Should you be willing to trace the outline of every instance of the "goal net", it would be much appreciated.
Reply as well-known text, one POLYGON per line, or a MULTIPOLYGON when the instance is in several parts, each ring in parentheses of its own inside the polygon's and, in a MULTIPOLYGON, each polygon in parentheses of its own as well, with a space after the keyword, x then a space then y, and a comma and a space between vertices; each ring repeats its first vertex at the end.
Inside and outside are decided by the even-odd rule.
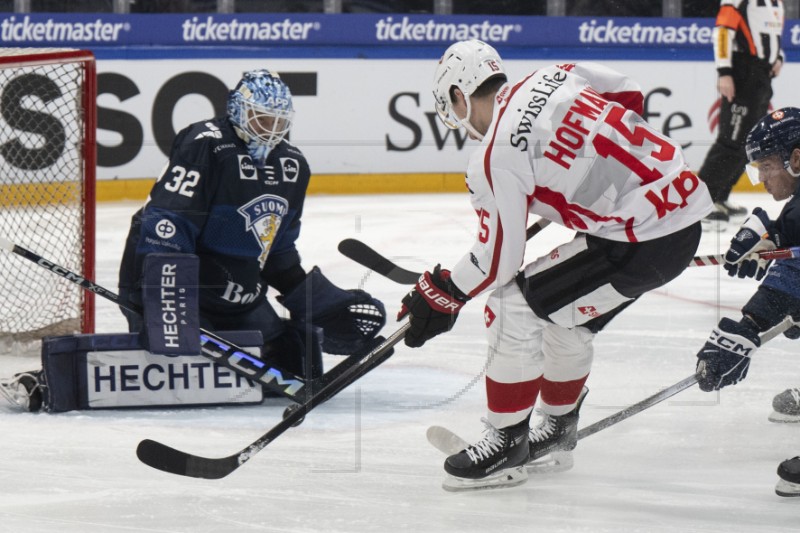
MULTIPOLYGON (((94 57, 91 52, 71 49, 0 48, 0 235, 88 279, 94 279, 95 187, 96 74, 94 57)), ((13 346, 31 349, 43 336, 82 332, 87 333, 94 331, 94 302, 92 294, 42 268, 11 253, 0 252, 0 353, 8 352, 13 346)))

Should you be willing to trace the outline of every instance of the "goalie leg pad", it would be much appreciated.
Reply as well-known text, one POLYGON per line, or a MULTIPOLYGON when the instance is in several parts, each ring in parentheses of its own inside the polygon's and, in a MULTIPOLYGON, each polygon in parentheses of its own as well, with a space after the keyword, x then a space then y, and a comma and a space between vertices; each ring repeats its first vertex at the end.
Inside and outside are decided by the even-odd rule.
POLYGON ((191 254, 149 254, 145 259, 142 291, 144 327, 142 331, 142 344, 149 352, 167 355, 196 355, 200 353, 199 284, 199 258, 191 254))
MULTIPOLYGON (((56 337, 44 337, 42 345, 42 371, 44 378, 44 409, 49 412, 61 412, 74 410, 133 407, 189 406, 260 403, 263 398, 261 386, 237 375, 225 367, 216 364, 201 356, 167 356, 151 353, 142 349, 138 333, 125 334, 75 335, 56 337)), ((247 349, 255 355, 261 354, 262 336, 258 331, 220 332, 225 338, 247 349)))

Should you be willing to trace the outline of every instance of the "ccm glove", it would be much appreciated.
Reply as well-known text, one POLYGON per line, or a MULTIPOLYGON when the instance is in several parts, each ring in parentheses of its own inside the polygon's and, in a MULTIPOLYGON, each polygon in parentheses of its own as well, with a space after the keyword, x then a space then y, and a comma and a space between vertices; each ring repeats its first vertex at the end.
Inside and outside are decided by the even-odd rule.
POLYGON ((437 265, 432 272, 425 272, 420 278, 415 287, 402 299, 402 307, 397 317, 398 321, 409 315, 410 328, 405 336, 405 344, 410 347, 422 347, 425 342, 442 333, 449 331, 453 326, 461 308, 470 298, 461 292, 450 279, 450 271, 441 269, 441 265, 437 265))
POLYGON ((744 222, 732 240, 729 248, 724 257, 725 262, 723 266, 731 277, 736 276, 740 278, 753 277, 757 280, 761 280, 766 273, 771 261, 759 257, 757 252, 775 249, 775 243, 768 238, 768 229, 772 224, 764 210, 757 207, 744 222))
POLYGON ((729 318, 723 318, 716 329, 714 329, 703 347, 697 355, 699 360, 696 369, 696 373, 701 390, 708 392, 738 383, 746 377, 752 355, 760 345, 760 338, 754 327, 746 325, 749 321, 745 318, 745 323, 736 322, 729 318))

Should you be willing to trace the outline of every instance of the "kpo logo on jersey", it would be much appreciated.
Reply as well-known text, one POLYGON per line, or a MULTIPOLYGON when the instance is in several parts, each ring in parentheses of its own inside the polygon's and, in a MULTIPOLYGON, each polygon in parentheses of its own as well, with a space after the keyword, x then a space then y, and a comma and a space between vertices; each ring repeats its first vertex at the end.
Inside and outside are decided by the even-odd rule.
POLYGON ((283 182, 296 182, 298 178, 299 174, 299 164, 297 160, 293 158, 284 157, 280 159, 283 175, 283 182))
POLYGON ((271 195, 263 195, 236 210, 246 219, 246 228, 254 234, 261 249, 259 258, 260 267, 263 268, 284 216, 288 213, 288 202, 282 197, 271 195))

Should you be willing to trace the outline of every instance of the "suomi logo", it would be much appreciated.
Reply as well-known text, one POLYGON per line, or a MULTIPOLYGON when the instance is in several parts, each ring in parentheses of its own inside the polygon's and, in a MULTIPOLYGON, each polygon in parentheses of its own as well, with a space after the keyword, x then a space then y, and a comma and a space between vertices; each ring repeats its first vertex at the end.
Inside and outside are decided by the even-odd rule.
POLYGON ((238 212, 246 219, 246 228, 255 235, 261 252, 258 258, 261 267, 263 268, 284 216, 288 213, 288 202, 282 197, 271 195, 262 195, 249 203, 239 208, 238 212))

